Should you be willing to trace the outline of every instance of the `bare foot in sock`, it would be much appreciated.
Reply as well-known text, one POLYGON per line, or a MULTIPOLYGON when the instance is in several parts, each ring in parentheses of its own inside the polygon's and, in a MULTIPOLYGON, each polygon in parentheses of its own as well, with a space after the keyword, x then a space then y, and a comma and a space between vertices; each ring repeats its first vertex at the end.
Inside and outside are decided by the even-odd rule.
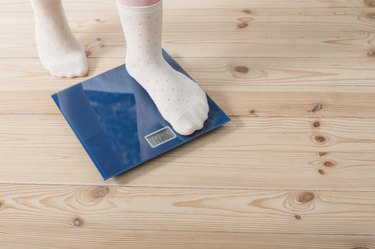
POLYGON ((162 13, 162 1, 151 6, 139 7, 129 7, 118 2, 118 7, 125 35, 127 46, 126 67, 130 75, 137 80, 150 95, 164 119, 168 121, 177 132, 182 135, 189 135, 202 128, 204 123, 208 116, 209 107, 208 107, 206 94, 195 82, 181 73, 175 70, 163 59, 161 51, 162 13))
POLYGON ((59 77, 74 77, 87 75, 88 67, 85 52, 84 50, 72 33, 66 19, 64 11, 60 0, 31 0, 34 12, 35 26, 35 31, 38 54, 43 65, 50 73, 51 75, 59 77))

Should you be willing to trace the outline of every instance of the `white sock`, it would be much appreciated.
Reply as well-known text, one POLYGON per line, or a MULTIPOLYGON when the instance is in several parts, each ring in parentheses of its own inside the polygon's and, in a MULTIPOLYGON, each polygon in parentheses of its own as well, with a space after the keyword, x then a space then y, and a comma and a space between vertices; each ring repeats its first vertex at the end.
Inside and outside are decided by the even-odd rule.
POLYGON ((126 67, 130 75, 139 82, 142 86, 150 95, 164 119, 169 122, 176 131, 182 135, 189 135, 202 128, 204 123, 208 116, 209 109, 205 92, 193 81, 181 73, 173 69, 162 57, 161 43, 162 23, 162 3, 161 1, 153 5, 142 7, 130 7, 117 2, 127 45, 126 63, 126 67))
POLYGON ((83 76, 87 74, 88 68, 85 52, 84 50, 72 33, 66 19, 64 11, 60 0, 31 0, 34 12, 35 26, 35 32, 38 54, 44 67, 54 76, 63 77, 70 77, 83 76))

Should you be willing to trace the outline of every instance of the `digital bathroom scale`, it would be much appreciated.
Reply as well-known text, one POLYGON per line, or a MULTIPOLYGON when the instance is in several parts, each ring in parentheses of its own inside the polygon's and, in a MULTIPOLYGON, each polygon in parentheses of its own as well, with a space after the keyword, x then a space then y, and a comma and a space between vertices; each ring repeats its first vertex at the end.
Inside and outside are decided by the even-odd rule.
MULTIPOLYGON (((202 129, 188 136, 183 136, 176 133, 169 123, 163 119, 149 95, 127 72, 125 66, 122 65, 118 67, 57 93, 51 96, 94 163, 104 179, 108 179, 137 166, 149 160, 196 138, 230 121, 229 117, 208 97, 209 111, 208 118, 202 129)), ((166 61, 175 69, 190 77, 164 50, 163 55, 166 61)))

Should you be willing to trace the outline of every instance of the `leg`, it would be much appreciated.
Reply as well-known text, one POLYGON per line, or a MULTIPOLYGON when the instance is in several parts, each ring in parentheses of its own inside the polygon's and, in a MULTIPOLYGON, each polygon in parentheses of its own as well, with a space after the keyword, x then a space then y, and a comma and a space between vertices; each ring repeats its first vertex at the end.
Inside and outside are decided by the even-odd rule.
POLYGON ((52 75, 60 77, 70 77, 83 76, 87 74, 88 69, 85 52, 84 50, 72 33, 69 26, 60 0, 31 0, 32 5, 34 12, 36 42, 39 56, 43 65, 52 75))
MULTIPOLYGON (((137 7, 127 5, 131 0, 117 0, 119 13, 121 18, 127 44, 126 67, 130 75, 138 81, 149 94, 155 103, 162 116, 168 121, 177 132, 183 135, 189 135, 202 128, 204 123, 208 116, 208 107, 206 94, 196 83, 181 73, 176 71, 163 59, 161 51, 162 15, 162 2, 158 1, 148 0, 148 2, 153 1, 152 5, 137 7)), ((144 2, 147 0, 140 0, 144 2)))
POLYGON ((142 6, 147 6, 152 5, 159 2, 161 0, 119 0, 119 3, 129 6, 133 6, 134 7, 139 6, 137 7, 142 6))

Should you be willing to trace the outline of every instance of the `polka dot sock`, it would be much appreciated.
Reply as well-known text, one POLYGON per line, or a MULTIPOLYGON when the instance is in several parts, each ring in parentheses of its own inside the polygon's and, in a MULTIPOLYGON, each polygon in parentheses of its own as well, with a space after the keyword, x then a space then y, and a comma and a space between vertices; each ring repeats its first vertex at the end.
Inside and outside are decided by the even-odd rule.
POLYGON ((161 47, 162 19, 162 3, 161 1, 153 5, 142 7, 130 7, 117 2, 120 16, 127 44, 126 67, 130 75, 139 82, 142 86, 150 95, 164 119, 168 121, 177 132, 182 135, 189 135, 202 128, 204 123, 208 116, 209 109, 205 92, 193 81, 181 73, 175 70, 163 59, 161 47))
POLYGON ((62 77, 72 77, 83 76, 87 74, 88 68, 85 52, 82 47, 72 33, 70 29, 60 0, 31 0, 32 6, 34 11, 36 43, 39 57, 43 65, 53 76, 62 77))

